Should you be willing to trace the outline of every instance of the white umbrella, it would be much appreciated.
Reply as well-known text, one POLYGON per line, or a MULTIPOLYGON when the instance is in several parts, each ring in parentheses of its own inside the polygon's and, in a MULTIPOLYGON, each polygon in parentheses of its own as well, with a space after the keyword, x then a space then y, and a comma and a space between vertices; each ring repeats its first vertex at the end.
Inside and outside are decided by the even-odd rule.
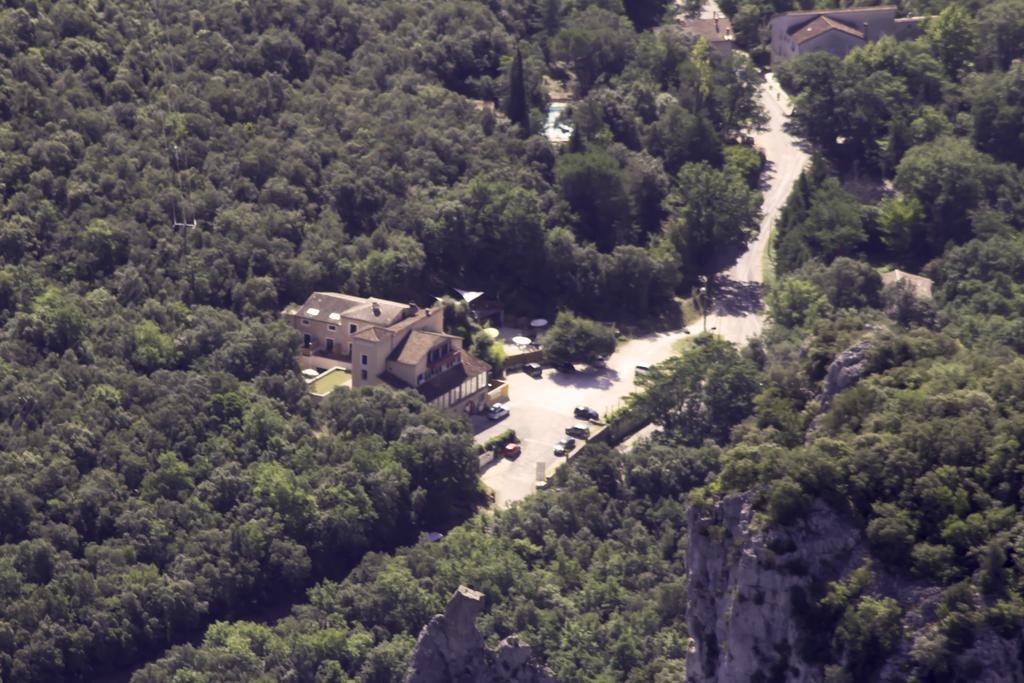
POLYGON ((454 288, 454 289, 463 299, 467 303, 472 303, 476 299, 482 296, 485 293, 481 291, 471 291, 454 288))
POLYGON ((532 340, 530 338, 523 336, 516 336, 512 338, 512 342, 517 345, 522 346, 526 346, 532 344, 532 340))
POLYGON ((534 328, 539 328, 544 327, 548 325, 548 320, 543 318, 538 318, 530 321, 530 326, 534 328))
POLYGON ((484 334, 492 339, 496 339, 499 337, 500 333, 498 329, 493 327, 489 327, 483 329, 484 334))

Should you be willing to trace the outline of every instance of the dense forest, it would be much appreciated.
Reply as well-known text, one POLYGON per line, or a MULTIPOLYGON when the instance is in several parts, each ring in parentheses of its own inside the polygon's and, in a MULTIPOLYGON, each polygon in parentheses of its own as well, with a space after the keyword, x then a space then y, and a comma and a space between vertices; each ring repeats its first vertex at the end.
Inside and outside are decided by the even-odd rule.
MULTIPOLYGON (((317 288, 427 303, 453 286, 483 289, 522 310, 633 320, 651 316, 748 240, 758 221, 760 159, 743 134, 764 120, 754 95, 760 76, 742 53, 724 60, 676 30, 654 30, 671 12, 667 2, 603 0, 172 2, 9 0, 0 14, 0 680, 88 680, 155 659, 134 675, 138 681, 393 681, 403 673, 417 632, 460 583, 485 591, 489 606, 479 625, 489 640, 520 633, 562 681, 679 680, 687 655, 685 509, 751 489, 767 523, 790 525, 822 500, 855 521, 871 545, 875 569, 805 597, 809 636, 796 646, 839 681, 868 680, 896 647, 901 606, 870 577, 885 574, 938 587, 942 605, 908 657, 917 681, 967 680, 954 661, 983 629, 1018 638, 1024 618, 1021 444, 1024 439, 1024 181, 1021 139, 1024 15, 1021 1, 908 3, 903 12, 937 15, 915 41, 880 40, 841 59, 815 53, 778 68, 778 79, 796 98, 795 126, 818 151, 777 224, 769 330, 742 352, 715 337, 699 336, 681 356, 651 370, 629 408, 655 420, 661 434, 626 453, 597 451, 561 470, 556 486, 506 511, 470 516, 483 499, 468 427, 408 394, 379 389, 343 391, 315 405, 294 369, 295 337, 277 313, 317 288), (826 405, 816 398, 832 358, 867 335, 872 338, 867 376, 826 405), (552 77, 571 91, 572 141, 557 150, 539 133, 552 77), (896 266, 934 279, 933 299, 882 284, 877 271, 896 266), (439 543, 415 541, 467 518, 439 543), (290 615, 268 626, 262 618, 294 602, 290 615)), ((741 42, 758 57, 765 17, 795 4, 723 3, 741 42)))
MULTIPOLYGON (((676 31, 649 31, 665 18, 666 1, 559 0, 426 1, 291 0, 287 2, 13 0, 0 5, 0 680, 15 681, 85 680, 130 669, 173 644, 200 638, 214 620, 277 615, 319 579, 344 576, 368 550, 389 550, 466 518, 484 499, 466 423, 429 409, 414 395, 381 390, 344 392, 317 406, 294 368, 295 335, 278 317, 284 306, 320 289, 428 303, 454 286, 484 290, 516 311, 552 314, 563 307, 591 317, 641 319, 660 313, 683 284, 698 277, 722 235, 739 249, 757 225, 756 154, 739 132, 762 119, 754 97, 759 75, 742 55, 725 61, 676 31), (540 134, 551 76, 571 92, 575 133, 568 147, 556 149, 540 134), (728 221, 705 219, 701 208, 739 194, 745 200, 728 221), (695 220, 667 220, 684 210, 695 220)), ((345 636, 352 657, 335 657, 350 674, 371 678, 395 670, 409 643, 386 635, 415 632, 434 600, 345 636)))

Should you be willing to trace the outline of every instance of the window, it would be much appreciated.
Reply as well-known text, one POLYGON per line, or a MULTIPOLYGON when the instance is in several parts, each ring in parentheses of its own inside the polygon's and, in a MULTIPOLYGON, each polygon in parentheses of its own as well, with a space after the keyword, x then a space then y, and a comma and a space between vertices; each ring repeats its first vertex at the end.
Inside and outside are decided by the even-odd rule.
POLYGON ((310 323, 310 321, 306 319, 302 319, 302 321, 301 321, 303 325, 309 325, 310 323))
MULTIPOLYGON (((364 365, 368 365, 368 357, 366 354, 362 354, 361 357, 361 364, 364 365)), ((365 370, 364 373, 365 375, 365 370)))
POLYGON ((361 369, 361 378, 364 382, 365 381, 367 380, 368 376, 367 370, 363 369, 362 371, 361 369))
POLYGON ((420 373, 417 378, 417 385, 422 385, 424 382, 424 374, 420 373))
POLYGON ((328 329, 332 331, 334 331, 336 330, 336 326, 334 325, 328 325, 328 329))
POLYGON ((356 324, 350 324, 349 327, 349 332, 350 334, 354 334, 356 333, 358 328, 356 324))

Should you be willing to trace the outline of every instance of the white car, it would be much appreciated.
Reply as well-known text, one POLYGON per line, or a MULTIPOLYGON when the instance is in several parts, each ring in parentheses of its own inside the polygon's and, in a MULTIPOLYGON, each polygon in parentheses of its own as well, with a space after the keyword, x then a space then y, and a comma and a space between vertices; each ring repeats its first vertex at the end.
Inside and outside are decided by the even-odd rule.
POLYGON ((497 404, 488 408, 485 412, 486 417, 492 421, 498 421, 510 415, 510 411, 502 404, 497 404))

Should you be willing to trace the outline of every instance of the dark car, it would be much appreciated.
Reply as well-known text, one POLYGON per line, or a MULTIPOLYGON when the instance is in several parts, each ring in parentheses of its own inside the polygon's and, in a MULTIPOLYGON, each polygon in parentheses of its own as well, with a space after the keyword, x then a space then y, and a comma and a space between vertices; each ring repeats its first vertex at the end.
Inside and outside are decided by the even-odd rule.
POLYGON ((589 436, 589 426, 582 424, 575 424, 565 429, 565 433, 569 436, 583 439, 587 439, 589 436))
POLYGON ((574 410, 574 415, 576 418, 588 420, 597 420, 599 416, 598 412, 591 408, 584 406, 577 406, 574 410))
POLYGON ((532 377, 536 378, 540 378, 543 370, 542 366, 536 363, 529 363, 523 366, 523 371, 532 377))
POLYGON ((570 437, 566 437, 555 444, 554 450, 554 454, 558 456, 564 456, 569 454, 574 448, 576 443, 574 438, 570 437))
POLYGON ((504 456, 509 459, 514 459, 518 457, 521 453, 521 446, 518 444, 513 442, 505 445, 501 452, 504 456))
POLYGON ((497 404, 488 408, 485 412, 487 418, 492 421, 498 421, 509 416, 510 412, 503 404, 497 404))
POLYGON ((575 365, 569 362, 554 363, 554 367, 558 372, 565 373, 573 373, 577 372, 575 365))

